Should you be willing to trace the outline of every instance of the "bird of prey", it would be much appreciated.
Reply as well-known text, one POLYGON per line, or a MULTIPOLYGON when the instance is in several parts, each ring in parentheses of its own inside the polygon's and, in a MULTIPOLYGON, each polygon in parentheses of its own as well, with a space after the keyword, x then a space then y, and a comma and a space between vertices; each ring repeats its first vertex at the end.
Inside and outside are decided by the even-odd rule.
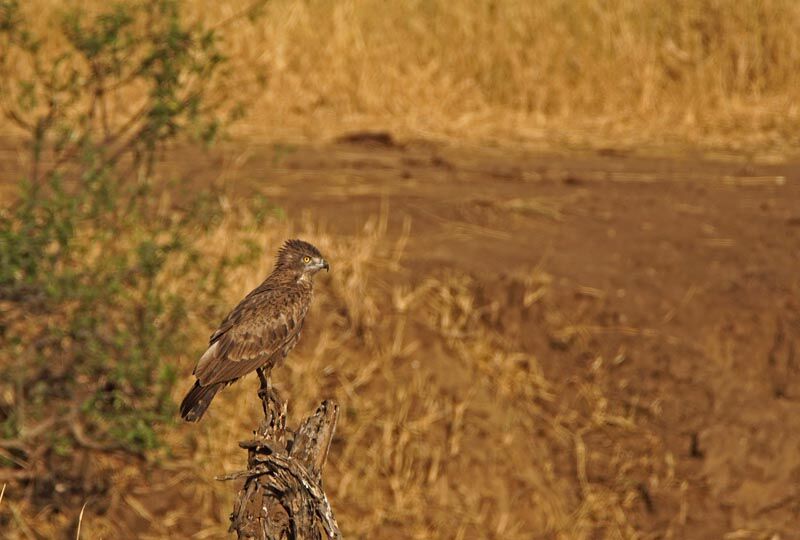
POLYGON ((301 329, 312 298, 313 288, 313 276, 322 269, 329 270, 329 265, 317 248, 306 242, 295 239, 286 242, 279 251, 274 269, 264 282, 252 291, 228 314, 210 338, 209 347, 199 360, 193 372, 197 379, 194 385, 184 398, 180 408, 181 418, 192 423, 200 420, 217 392, 246 374, 256 371, 262 382, 262 388, 266 384, 263 369, 270 368, 287 355, 298 341, 301 329))

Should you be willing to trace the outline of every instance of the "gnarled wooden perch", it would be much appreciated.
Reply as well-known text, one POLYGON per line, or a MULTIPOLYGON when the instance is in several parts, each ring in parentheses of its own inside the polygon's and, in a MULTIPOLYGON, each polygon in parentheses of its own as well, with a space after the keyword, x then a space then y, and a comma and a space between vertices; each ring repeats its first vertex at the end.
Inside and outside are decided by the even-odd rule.
POLYGON ((246 479, 238 494, 231 517, 230 531, 235 531, 240 539, 275 540, 321 540, 323 531, 328 540, 341 540, 341 534, 322 486, 322 473, 335 429, 339 408, 334 401, 323 401, 312 416, 305 419, 293 437, 286 438, 286 408, 263 374, 259 373, 262 384, 259 394, 265 415, 252 440, 239 442, 240 446, 248 450, 248 469, 216 478, 220 480, 246 479))

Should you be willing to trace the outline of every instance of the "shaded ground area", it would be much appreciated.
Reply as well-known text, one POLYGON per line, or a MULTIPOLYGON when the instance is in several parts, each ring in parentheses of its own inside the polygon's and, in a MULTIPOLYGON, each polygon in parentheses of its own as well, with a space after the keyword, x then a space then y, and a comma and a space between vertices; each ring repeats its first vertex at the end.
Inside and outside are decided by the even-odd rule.
MULTIPOLYGON (((465 275, 480 302, 481 317, 503 336, 503 347, 535 356, 547 380, 559 381, 559 397, 542 404, 553 418, 574 413, 599 416, 598 403, 610 402, 606 423, 615 430, 582 433, 570 451, 556 458, 551 484, 584 499, 627 483, 634 498, 623 505, 633 517, 637 531, 655 537, 728 538, 800 538, 800 260, 800 165, 767 164, 732 156, 655 159, 611 151, 545 155, 500 149, 446 147, 418 140, 399 144, 386 137, 364 137, 332 144, 303 147, 284 145, 230 147, 202 156, 189 149, 170 153, 166 167, 200 189, 210 186, 281 207, 300 231, 304 222, 314 222, 333 237, 357 235, 368 218, 388 209, 387 242, 409 235, 400 273, 385 276, 391 286, 417 286, 429 276, 465 275), (537 308, 520 282, 536 270, 550 276, 543 308, 537 308), (599 383, 605 390, 602 400, 583 403, 585 388, 599 383), (653 449, 660 451, 658 467, 638 467, 653 449), (643 426, 647 436, 628 436, 627 421, 643 426)), ((470 475, 492 488, 511 528, 523 539, 526 526, 542 531, 547 524, 531 523, 524 477, 525 447, 517 442, 507 464, 498 464, 498 455, 487 448, 466 448, 471 457, 447 471, 453 483, 469 483, 470 475)), ((460 396, 471 394, 481 373, 459 371, 457 360, 421 329, 414 337, 435 354, 419 359, 431 384, 460 396)), ((478 392, 463 422, 473 425, 476 440, 524 407, 478 392)), ((514 427, 527 426, 531 446, 547 443, 533 416, 514 427)), ((386 538, 406 538, 402 523, 389 526, 386 538)), ((523 387, 514 399, 527 399, 523 387)))

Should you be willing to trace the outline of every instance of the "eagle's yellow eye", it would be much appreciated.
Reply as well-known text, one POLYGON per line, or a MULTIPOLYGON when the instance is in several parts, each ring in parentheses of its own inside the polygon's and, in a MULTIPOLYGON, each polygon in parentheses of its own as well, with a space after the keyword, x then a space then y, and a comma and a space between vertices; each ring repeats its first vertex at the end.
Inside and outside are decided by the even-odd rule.
POLYGON ((309 256, 304 256, 303 258, 303 262, 307 264, 308 263, 312 260, 311 259, 309 256))

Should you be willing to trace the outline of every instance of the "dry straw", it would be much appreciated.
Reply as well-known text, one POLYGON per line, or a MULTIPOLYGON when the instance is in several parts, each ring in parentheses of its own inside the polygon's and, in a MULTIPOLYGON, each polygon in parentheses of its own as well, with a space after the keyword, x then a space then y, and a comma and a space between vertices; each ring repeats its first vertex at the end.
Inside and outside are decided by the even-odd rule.
MULTIPOLYGON (((239 134, 260 138, 326 139, 347 129, 381 126, 405 134, 463 139, 552 139, 586 130, 595 137, 667 139, 672 137, 717 142, 724 140, 771 143, 793 138, 800 113, 800 3, 790 0, 700 0, 691 2, 563 0, 477 0, 463 3, 441 0, 386 2, 379 0, 276 0, 266 3, 266 16, 254 26, 223 26, 220 31, 226 42, 225 51, 238 66, 231 76, 242 79, 224 88, 252 91, 252 109, 239 134), (251 84, 258 79, 266 83, 264 88, 251 84)), ((184 4, 189 18, 224 21, 242 10, 241 2, 200 0, 184 4)), ((51 0, 31 0, 25 7, 46 15, 37 17, 41 24, 53 24, 50 16, 65 5, 51 0)))

